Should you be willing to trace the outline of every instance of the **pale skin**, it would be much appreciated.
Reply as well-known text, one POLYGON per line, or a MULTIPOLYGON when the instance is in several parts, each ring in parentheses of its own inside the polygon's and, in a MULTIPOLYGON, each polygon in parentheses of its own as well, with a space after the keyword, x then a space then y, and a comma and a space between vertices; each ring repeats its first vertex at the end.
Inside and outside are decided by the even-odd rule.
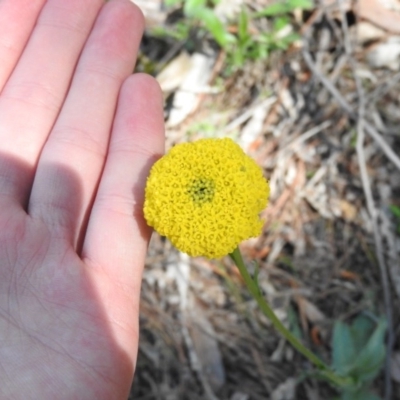
POLYGON ((164 151, 162 96, 157 83, 148 76, 132 73, 144 24, 141 12, 129 0, 113 0, 105 4, 102 0, 0 0, 0 399, 15 399, 127 399, 132 381, 138 348, 138 316, 141 278, 150 232, 143 218, 142 211, 145 181, 151 165, 164 151))

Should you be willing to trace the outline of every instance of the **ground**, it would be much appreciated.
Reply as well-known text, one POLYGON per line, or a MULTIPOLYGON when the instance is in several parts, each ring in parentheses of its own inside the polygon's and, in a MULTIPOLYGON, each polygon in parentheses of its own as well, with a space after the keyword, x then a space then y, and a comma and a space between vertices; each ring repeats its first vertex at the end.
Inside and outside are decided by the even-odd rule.
MULTIPOLYGON (((332 332, 335 321, 349 323, 360 315, 385 316, 389 322, 386 338, 386 348, 391 367, 383 368, 370 389, 381 398, 400 399, 399 312, 397 305, 400 293, 400 239, 396 207, 400 207, 400 110, 400 80, 396 26, 382 26, 376 12, 372 17, 364 10, 374 2, 361 2, 360 11, 331 1, 293 17, 303 39, 294 43, 285 51, 274 51, 266 59, 247 60, 241 68, 227 72, 227 53, 209 42, 194 46, 153 37, 149 28, 143 41, 141 69, 147 69, 149 60, 157 66, 151 68, 166 91, 167 149, 176 143, 207 137, 231 136, 258 162, 271 186, 271 200, 262 216, 265 220, 262 235, 241 245, 249 270, 254 271, 254 260, 258 262, 260 287, 277 315, 303 342, 329 364, 332 359, 332 332), (173 75, 159 74, 158 63, 167 64, 180 56, 178 81, 172 85, 173 75), (182 92, 193 92, 184 102, 193 107, 187 111, 176 106, 182 92), (380 54, 389 46, 389 60, 380 54), (187 70, 196 76, 194 85, 187 70), (201 64, 200 73, 194 69, 201 64)), ((328 384, 316 378, 311 365, 276 333, 247 291, 237 269, 228 257, 220 260, 190 258, 174 249, 167 239, 154 234, 149 248, 143 283, 140 320, 141 326, 139 357, 131 397, 138 400, 225 399, 229 400, 268 399, 277 400, 335 398, 339 393, 328 384)), ((400 21, 396 7, 385 7, 384 11, 400 21)))

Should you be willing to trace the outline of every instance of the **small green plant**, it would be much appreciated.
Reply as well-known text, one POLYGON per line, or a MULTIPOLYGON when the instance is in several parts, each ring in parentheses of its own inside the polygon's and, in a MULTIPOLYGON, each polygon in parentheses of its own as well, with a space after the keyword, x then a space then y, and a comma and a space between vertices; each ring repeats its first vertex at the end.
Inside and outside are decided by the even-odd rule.
POLYGON ((291 30, 290 19, 290 14, 296 9, 310 9, 313 5, 312 1, 308 0, 288 0, 278 2, 266 7, 262 10, 256 13, 249 13, 247 9, 243 8, 239 16, 237 23, 237 33, 235 37, 235 46, 230 48, 228 52, 228 58, 230 57, 233 67, 241 67, 247 59, 255 60, 266 58, 273 50, 285 50, 294 42, 300 39, 299 35, 291 30), (269 17, 271 21, 271 29, 267 32, 251 33, 250 26, 251 21, 257 20, 255 19, 269 17))
POLYGON ((390 209, 396 220, 396 231, 399 236, 400 234, 400 207, 395 205, 391 205, 390 208, 390 209))
POLYGON ((166 6, 182 7, 184 18, 170 29, 159 28, 153 32, 159 35, 168 35, 180 40, 184 40, 188 38, 192 28, 197 27, 209 33, 222 49, 226 50, 229 70, 234 70, 243 66, 246 60, 252 60, 265 59, 272 51, 280 49, 284 50, 301 37, 292 31, 290 14, 296 9, 310 9, 313 5, 312 0, 291 0, 279 1, 267 7, 256 13, 251 12, 247 7, 243 7, 236 21, 222 22, 215 12, 214 8, 218 4, 218 0, 168 0, 166 6), (268 18, 270 22, 270 29, 264 33, 251 28, 253 22, 260 18, 268 18))
POLYGON ((351 385, 341 389, 341 395, 340 400, 379 400, 380 398, 369 391, 369 387, 380 371, 383 365, 385 357, 385 343, 386 321, 383 317, 377 320, 366 315, 360 315, 349 325, 339 321, 335 321, 332 340, 332 347, 333 357, 332 368, 337 374, 350 378, 351 385))
MULTIPOLYGON (((179 34, 180 33, 186 32, 188 36, 191 27, 200 26, 210 33, 219 45, 224 48, 228 45, 228 43, 234 42, 234 36, 228 32, 226 28, 222 22, 214 12, 214 6, 219 2, 216 0, 212 1, 202 0, 166 0, 165 4, 168 6, 181 6, 183 9, 183 13, 185 18, 180 24, 179 34), (186 28, 185 29, 181 28, 183 24, 186 28)), ((176 30, 175 28, 170 31, 158 31, 167 34, 171 32, 173 37, 177 37, 176 30)), ((181 35, 179 39, 185 39, 181 35)))

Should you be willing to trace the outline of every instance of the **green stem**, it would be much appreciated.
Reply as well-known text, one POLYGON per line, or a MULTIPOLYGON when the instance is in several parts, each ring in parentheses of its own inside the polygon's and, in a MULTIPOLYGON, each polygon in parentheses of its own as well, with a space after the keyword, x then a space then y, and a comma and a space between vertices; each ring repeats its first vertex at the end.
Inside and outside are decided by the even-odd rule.
POLYGON ((274 312, 264 298, 257 284, 250 275, 243 261, 239 248, 236 248, 230 255, 237 266, 243 278, 248 289, 258 304, 261 309, 281 335, 296 349, 314 364, 320 371, 322 375, 336 385, 343 387, 348 386, 350 383, 348 378, 338 376, 318 357, 301 343, 282 323, 277 317, 274 312))

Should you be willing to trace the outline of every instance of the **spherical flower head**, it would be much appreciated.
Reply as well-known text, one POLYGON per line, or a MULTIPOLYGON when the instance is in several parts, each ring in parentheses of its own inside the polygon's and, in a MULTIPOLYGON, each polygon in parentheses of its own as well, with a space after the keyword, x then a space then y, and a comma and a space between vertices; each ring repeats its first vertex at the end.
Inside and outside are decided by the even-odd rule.
POLYGON ((210 258, 218 258, 233 252, 240 242, 246 239, 258 236, 261 232, 263 223, 258 215, 267 205, 269 194, 269 186, 260 168, 235 142, 228 138, 223 139, 202 139, 192 143, 178 144, 152 166, 146 185, 144 212, 147 223, 163 236, 169 238, 176 248, 192 256, 204 256, 210 258))

